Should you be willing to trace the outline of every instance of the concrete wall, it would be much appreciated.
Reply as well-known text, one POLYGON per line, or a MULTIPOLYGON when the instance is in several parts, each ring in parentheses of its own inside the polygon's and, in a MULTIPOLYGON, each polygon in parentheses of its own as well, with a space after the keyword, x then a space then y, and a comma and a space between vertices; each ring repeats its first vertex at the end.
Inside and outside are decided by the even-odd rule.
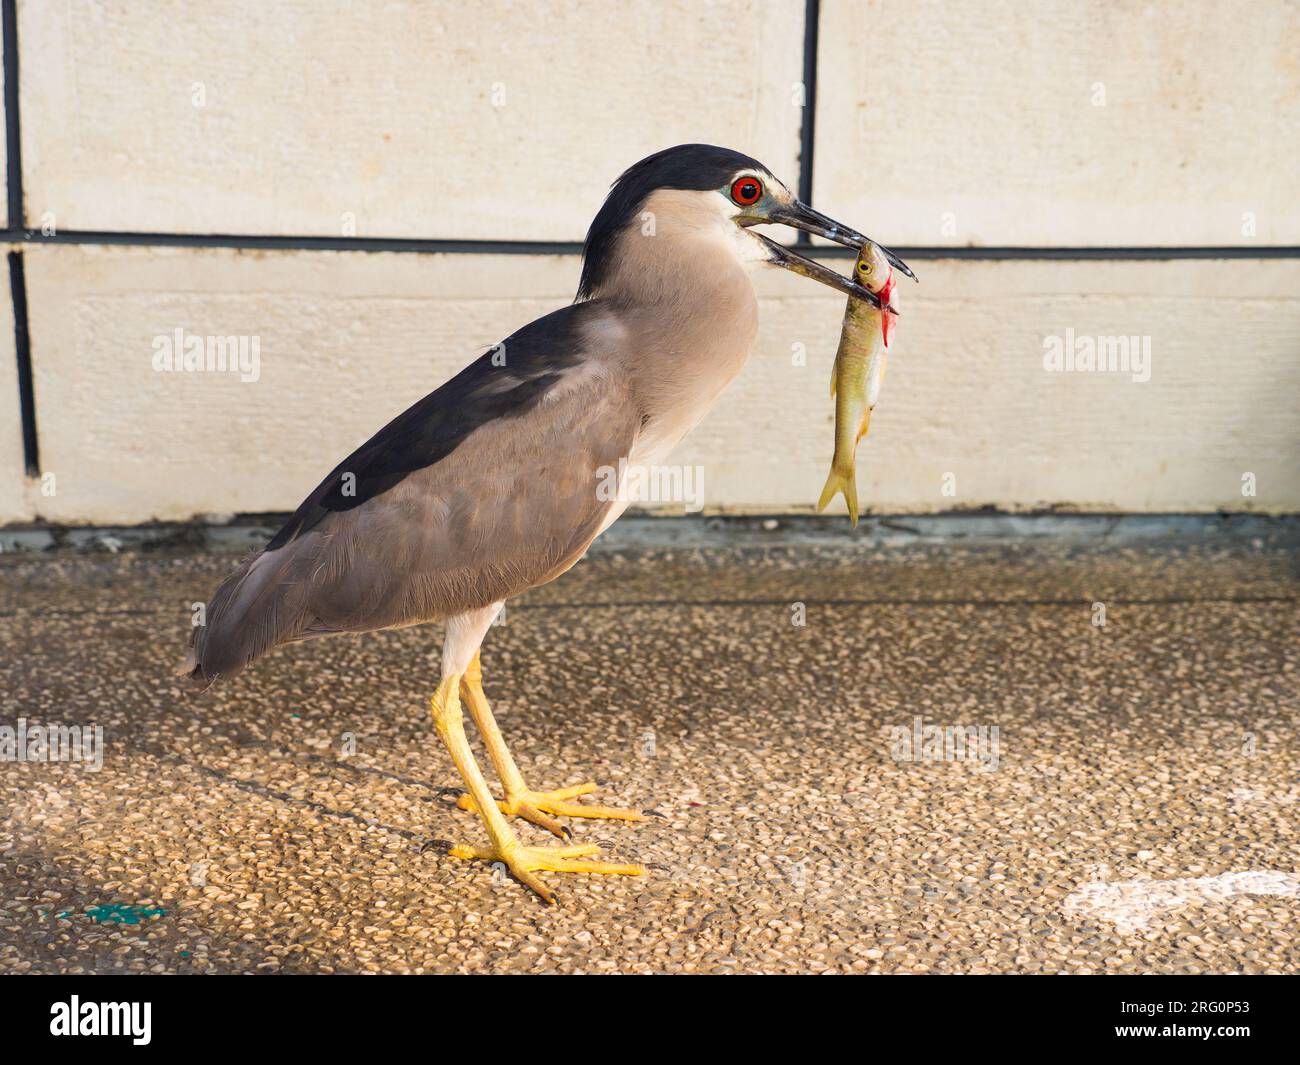
MULTIPOLYGON (((120 523, 292 508, 340 456, 513 328, 573 298, 577 256, 465 248, 432 254, 163 246, 152 234, 577 242, 617 172, 653 149, 691 139, 713 140, 754 153, 797 186, 800 181, 804 2, 556 3, 540 16, 535 5, 240 3, 204 6, 159 0, 128 5, 19 3, 24 221, 56 236, 10 234, 24 254, 42 482, 24 476, 10 305, 0 319, 0 520, 120 523), (258 379, 154 371, 155 337, 185 334, 257 337, 258 379), (88 243, 103 232, 136 234, 141 246, 88 243)), ((1267 258, 1269 246, 1300 244, 1293 139, 1300 118, 1299 9, 1289 3, 1194 3, 1157 11, 1136 3, 822 2, 818 37, 813 202, 889 243, 937 248, 1259 248, 1258 258, 1133 259, 1121 250, 1096 259, 918 257, 881 405, 860 454, 859 492, 870 510, 919 512, 981 506, 1149 511, 1300 510, 1300 258, 1267 258), (1044 351, 1067 337, 1145 337, 1150 375, 1047 371, 1044 351)), ((708 509, 753 512, 811 511, 833 445, 828 380, 843 300, 809 282, 768 270, 757 276, 763 323, 754 359, 676 458, 702 467, 708 509)))
POLYGON ((340 236, 349 214, 357 235, 461 239, 578 240, 620 169, 667 144, 693 140, 742 143, 784 173, 796 171, 801 113, 791 96, 802 75, 803 0, 743 0, 611 3, 604 0, 342 3, 313 0, 241 0, 213 5, 171 0, 104 5, 74 1, 66 4, 23 3, 19 40, 31 61, 22 65, 24 163, 31 210, 54 213, 61 228, 340 236))
POLYGON ((901 244, 956 246, 1243 246, 1298 243, 1300 199, 1296 194, 1296 131, 1300 124, 1300 8, 1295 3, 1197 0, 1169 3, 1092 0, 1049 0, 1005 4, 941 0, 864 3, 836 0, 822 4, 814 197, 866 223, 887 219, 891 238, 901 244))

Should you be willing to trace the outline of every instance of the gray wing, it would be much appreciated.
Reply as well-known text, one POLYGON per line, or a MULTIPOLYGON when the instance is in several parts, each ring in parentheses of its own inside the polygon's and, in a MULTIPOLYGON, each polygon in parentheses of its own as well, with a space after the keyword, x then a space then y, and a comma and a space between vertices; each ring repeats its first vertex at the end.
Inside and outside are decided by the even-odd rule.
POLYGON ((613 502, 600 487, 602 467, 613 468, 631 452, 641 414, 624 382, 594 357, 573 354, 581 341, 573 336, 564 357, 525 358, 523 331, 505 342, 506 368, 479 362, 402 415, 332 471, 270 544, 226 579, 210 603, 183 672, 202 682, 233 675, 275 645, 328 633, 367 631, 440 619, 516 595, 556 577, 578 560, 597 533, 613 502), (429 425, 453 424, 460 430, 450 442, 429 425), (416 451, 432 441, 435 458, 423 465, 416 451), (350 474, 354 495, 339 488, 350 474))

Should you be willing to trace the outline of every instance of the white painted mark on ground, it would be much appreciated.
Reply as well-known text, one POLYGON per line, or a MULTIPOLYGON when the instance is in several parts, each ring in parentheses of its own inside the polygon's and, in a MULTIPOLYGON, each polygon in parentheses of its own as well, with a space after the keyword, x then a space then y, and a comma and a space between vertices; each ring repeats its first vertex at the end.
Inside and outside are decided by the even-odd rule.
POLYGON ((1101 918, 1111 922, 1122 932, 1143 931, 1152 919, 1169 915, 1182 908, 1226 900, 1239 895, 1265 895, 1300 898, 1300 875, 1282 872, 1257 870, 1222 874, 1210 877, 1161 880, 1142 878, 1125 881, 1095 881, 1084 884, 1066 898, 1063 908, 1067 915, 1101 918))
POLYGON ((1295 789, 1285 792, 1274 789, 1269 791, 1244 788, 1238 788, 1229 793, 1229 797, 1236 803, 1259 802, 1271 805, 1291 805, 1300 800, 1300 792, 1295 789))

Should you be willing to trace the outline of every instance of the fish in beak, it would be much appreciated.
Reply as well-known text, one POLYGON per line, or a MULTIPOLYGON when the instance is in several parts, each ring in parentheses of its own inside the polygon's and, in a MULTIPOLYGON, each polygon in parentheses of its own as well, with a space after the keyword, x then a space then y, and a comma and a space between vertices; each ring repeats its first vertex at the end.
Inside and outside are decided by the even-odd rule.
POLYGON ((858 522, 858 502, 856 484, 856 448, 867 432, 885 374, 893 323, 898 313, 894 267, 882 248, 869 241, 860 250, 853 272, 855 281, 879 297, 879 309, 873 309, 863 301, 851 298, 847 302, 835 364, 831 391, 836 401, 835 448, 831 469, 817 505, 818 512, 824 509, 837 494, 843 493, 853 526, 858 522))
MULTIPOLYGON (((783 224, 857 250, 861 249, 869 243, 876 246, 895 269, 916 281, 915 275, 903 260, 888 249, 797 200, 786 204, 779 204, 770 210, 765 217, 748 224, 761 222, 783 224)), ((838 273, 781 245, 760 233, 754 233, 768 250, 771 263, 827 285, 849 296, 863 300, 882 311, 888 304, 888 294, 884 304, 879 295, 857 282, 838 273)))

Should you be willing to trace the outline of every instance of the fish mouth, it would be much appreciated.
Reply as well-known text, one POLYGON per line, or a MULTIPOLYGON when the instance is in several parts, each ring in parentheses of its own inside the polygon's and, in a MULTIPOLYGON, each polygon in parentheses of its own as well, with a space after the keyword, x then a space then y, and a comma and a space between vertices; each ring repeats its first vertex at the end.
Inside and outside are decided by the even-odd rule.
MULTIPOLYGON (((890 250, 795 199, 792 203, 775 206, 763 219, 757 219, 747 224, 770 223, 783 224, 858 250, 869 242, 878 247, 893 267, 914 280, 916 276, 903 260, 890 250)), ((769 254, 770 263, 820 282, 857 299, 864 300, 879 309, 884 309, 878 296, 854 280, 803 256, 759 233, 754 233, 755 237, 763 243, 769 254)))

